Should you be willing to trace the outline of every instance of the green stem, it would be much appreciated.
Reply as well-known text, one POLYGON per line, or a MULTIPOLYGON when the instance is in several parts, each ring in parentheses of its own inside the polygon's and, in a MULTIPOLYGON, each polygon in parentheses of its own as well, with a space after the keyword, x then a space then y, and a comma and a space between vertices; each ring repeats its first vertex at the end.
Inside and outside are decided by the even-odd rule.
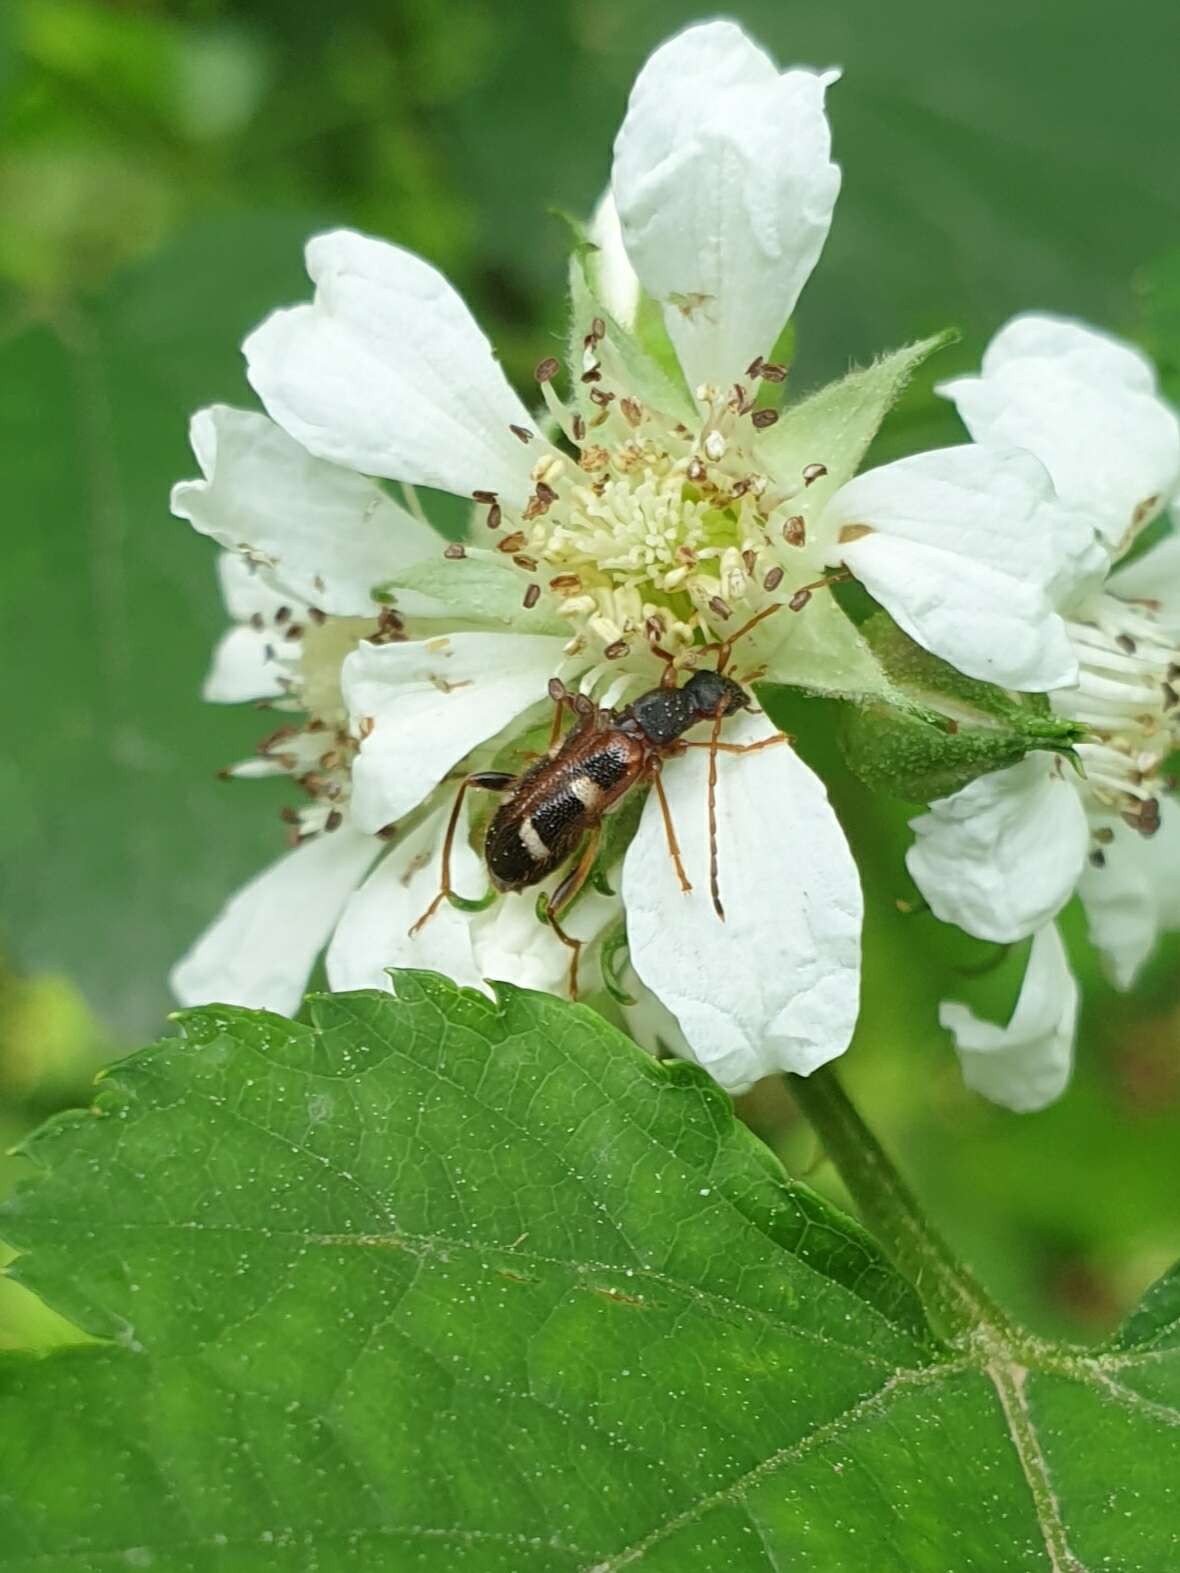
POLYGON ((988 1330, 1006 1339, 1014 1333, 1007 1318, 969 1271, 958 1260, 923 1215, 914 1196, 842 1088, 833 1069, 827 1065, 807 1077, 787 1076, 788 1089, 821 1139, 865 1223, 877 1237, 900 1271, 913 1283, 939 1331, 954 1339, 988 1330))

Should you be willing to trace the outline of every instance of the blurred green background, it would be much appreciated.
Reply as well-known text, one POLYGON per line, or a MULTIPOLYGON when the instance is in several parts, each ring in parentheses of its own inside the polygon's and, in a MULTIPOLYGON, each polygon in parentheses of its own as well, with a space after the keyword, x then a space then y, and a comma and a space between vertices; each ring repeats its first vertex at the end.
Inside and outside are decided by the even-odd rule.
MULTIPOLYGON (((656 41, 708 9, 631 1, 339 0, 332 6, 222 0, 9 0, 0 10, 0 413, 6 520, 1 595, 5 683, 0 788, 0 1138, 5 1144, 56 1106, 83 1099, 95 1066, 163 1030, 166 969, 232 889, 281 847, 277 787, 217 781, 217 767, 251 749, 260 718, 200 704, 197 689, 222 620, 209 545, 167 514, 168 485, 193 470, 185 435, 188 412, 209 400, 249 401, 236 344, 269 307, 305 295, 299 245, 314 228, 349 223, 423 251, 457 280, 520 383, 561 332, 565 234, 549 208, 587 212, 606 180, 611 140, 636 68, 656 41)), ((1149 341, 1180 393, 1178 16, 1174 0, 950 6, 930 0, 747 0, 728 9, 783 61, 846 67, 829 104, 845 185, 832 238, 798 315, 797 391, 917 335, 954 323, 964 337, 909 395, 882 439, 880 455, 959 439, 954 420, 930 393, 930 381, 972 361, 1009 313, 1031 306, 1082 315, 1149 341)), ((1098 978, 1073 913, 1068 927, 1087 987, 1078 1075, 1065 1099, 1040 1116, 1013 1117, 964 1092, 934 1009, 947 992, 1004 1014, 1023 964, 895 908, 909 892, 901 860, 909 808, 872 799, 841 771, 825 706, 809 704, 793 724, 825 773, 865 874, 869 905, 864 1020, 846 1069, 854 1089, 946 1233, 1012 1307, 1045 1332, 1098 1335, 1180 1251, 1180 1022, 1176 945, 1158 957, 1134 997, 1118 997, 1098 978)), ((815 1145, 779 1087, 766 1086, 744 1110, 800 1173, 816 1161, 815 1145)), ((11 1286, 0 1283, 0 1344, 52 1340, 58 1325, 11 1286)))

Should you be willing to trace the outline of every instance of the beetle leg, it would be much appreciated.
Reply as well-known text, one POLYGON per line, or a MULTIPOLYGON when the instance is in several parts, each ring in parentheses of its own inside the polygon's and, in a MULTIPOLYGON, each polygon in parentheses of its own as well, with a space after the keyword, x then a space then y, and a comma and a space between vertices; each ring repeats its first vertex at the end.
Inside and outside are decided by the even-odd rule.
POLYGON ((777 732, 773 735, 750 743, 740 744, 728 743, 719 741, 715 744, 711 741, 681 741, 683 748, 702 748, 709 749, 716 753, 744 754, 753 752, 782 743, 789 743, 794 740, 791 736, 782 732, 777 732))
POLYGON ((689 893, 693 888, 685 872, 670 810, 662 782, 658 760, 653 759, 649 767, 650 774, 660 807, 669 852, 683 893, 689 893))
POLYGON ((591 831, 576 865, 546 900, 545 917, 558 939, 571 950, 569 977, 570 999, 577 1000, 577 973, 579 957, 583 942, 565 932, 557 920, 557 915, 570 905, 585 885, 593 868, 602 833, 600 824, 591 831))
POLYGON ((417 919, 408 932, 410 937, 415 936, 438 909, 444 900, 452 896, 450 865, 454 839, 464 799, 468 788, 496 791, 506 791, 516 782, 517 776, 507 772, 485 771, 468 775, 461 783, 454 802, 444 838, 441 865, 441 882, 439 891, 425 912, 417 919))

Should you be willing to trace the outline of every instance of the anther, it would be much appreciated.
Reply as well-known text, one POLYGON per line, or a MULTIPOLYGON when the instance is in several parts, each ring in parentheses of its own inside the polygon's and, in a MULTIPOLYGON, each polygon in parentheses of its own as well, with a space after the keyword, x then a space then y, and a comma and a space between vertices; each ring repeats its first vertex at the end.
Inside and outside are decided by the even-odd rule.
POLYGON ((309 607, 308 614, 311 620, 319 626, 323 626, 327 620, 327 614, 321 609, 317 607, 309 607))
POLYGON ((499 503, 493 503, 489 509, 486 522, 489 528, 494 530, 500 527, 502 516, 502 511, 499 503))
POLYGON ((337 830, 343 822, 343 815, 338 809, 333 809, 328 814, 325 821, 324 827, 327 832, 331 832, 337 830))
POLYGON ((812 591, 807 588, 801 588, 788 600, 788 606, 791 611, 797 612, 803 609, 810 602, 812 591))
POLYGON ((628 653, 629 647, 626 641, 620 639, 605 647, 603 654, 606 659, 617 659, 623 657, 628 653))
POLYGON ((472 498, 478 503, 489 505, 497 503, 497 495, 494 491, 476 490, 471 493, 472 498))
POLYGON ((523 554, 518 554, 513 557, 514 564, 528 572, 534 572, 537 567, 537 560, 530 556, 523 554))
POLYGON ((753 576, 755 570, 757 558, 755 552, 751 549, 744 549, 741 554, 743 564, 748 575, 753 576))
POLYGON ((533 433, 525 427, 514 424, 510 424, 509 429, 521 442, 526 444, 532 440, 533 433))
POLYGON ((1132 655, 1136 653, 1137 646, 1135 640, 1129 635, 1124 633, 1117 636, 1116 642, 1120 648, 1126 653, 1132 655))
POLYGON ((782 364, 762 362, 759 374, 762 379, 774 383, 782 383, 788 375, 788 368, 782 364))
POLYGON ((809 486, 828 473, 826 465, 817 462, 806 465, 801 472, 804 484, 809 486))
POLYGON ((643 417, 642 406, 634 399, 630 397, 623 397, 620 401, 620 408, 625 418, 632 427, 636 428, 642 423, 643 417))
POLYGON ((802 516, 796 515, 788 518, 782 528, 782 535, 787 544, 797 547, 804 546, 806 537, 805 530, 805 522, 802 516))
POLYGON ((586 428, 584 417, 580 413, 576 413, 573 417, 572 426, 572 432, 575 441, 580 443, 585 436, 586 428))
POLYGON ((580 381, 584 384, 590 384, 595 383, 601 380, 601 368, 597 365, 593 365, 581 374, 580 381))
POLYGON ((542 384, 549 382, 555 377, 560 369, 560 363, 556 357, 549 356, 541 360, 535 368, 534 373, 535 380, 542 384))
POLYGON ((689 482, 698 483, 704 480, 706 475, 706 467, 699 457, 694 456, 689 462, 686 473, 689 482))
POLYGON ((1098 842, 1104 845, 1108 845, 1112 843, 1114 839, 1114 830, 1110 827, 1102 827, 1094 830, 1094 839, 1098 842))
POLYGON ((535 489, 535 496, 547 507, 557 500, 557 494, 544 480, 538 480, 535 489))
POLYGON ((1096 848, 1089 853, 1088 858, 1090 865, 1096 868, 1103 868, 1106 863, 1106 857, 1101 848, 1096 848))
POLYGON ((589 396, 593 402, 604 408, 610 404, 615 399, 615 393, 597 388, 591 388, 589 396))
POLYGON ((276 625, 281 625, 288 621, 292 614, 290 606, 283 605, 278 608, 274 614, 274 621, 276 625))
POLYGON ((262 631, 265 625, 264 619, 261 613, 256 612, 251 615, 249 621, 251 627, 257 631, 262 631))
POLYGON ((549 588, 560 593, 581 589, 581 579, 577 574, 569 573, 556 576, 549 581, 549 588))
POLYGON ((523 596, 523 605, 527 610, 536 605, 541 593, 539 584, 535 582, 529 584, 523 596))
POLYGON ((784 576, 782 567, 775 566, 768 571, 763 581, 763 587, 766 591, 771 592, 777 589, 784 576))
POLYGON ((721 597, 714 595, 708 602, 709 608, 715 616, 722 620, 728 619, 731 615, 731 609, 721 597))
POLYGON ((519 551, 525 543, 525 537, 523 531, 516 531, 500 540, 497 544, 497 549, 506 554, 511 555, 519 551))
POLYGON ((752 378, 757 378, 761 376, 764 364, 762 357, 756 356, 746 369, 746 375, 752 378))
POLYGON ((706 457, 713 462, 718 462, 723 458, 726 451, 726 444, 724 436, 718 431, 712 429, 706 434, 703 445, 706 457))
POLYGON ((755 409, 751 417, 752 424, 759 429, 765 429, 776 423, 779 418, 779 411, 769 408, 755 409))
POLYGON ((304 632, 303 625, 296 623, 292 623, 286 630, 284 637, 288 640, 296 641, 301 638, 304 632))
POLYGON ((466 557, 466 552, 464 546, 459 543, 451 543, 444 550, 443 556, 447 559, 456 560, 462 559, 466 557))
POLYGON ((595 342, 601 341, 606 336, 606 327, 604 319, 600 316, 595 316, 591 324, 590 333, 595 342))

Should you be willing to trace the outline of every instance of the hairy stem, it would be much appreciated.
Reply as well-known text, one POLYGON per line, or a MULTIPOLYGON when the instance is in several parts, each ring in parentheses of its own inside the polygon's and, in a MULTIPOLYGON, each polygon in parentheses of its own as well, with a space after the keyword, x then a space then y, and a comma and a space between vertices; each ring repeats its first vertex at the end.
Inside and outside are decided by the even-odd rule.
POLYGON ((866 1225, 877 1237, 900 1271, 914 1284, 938 1330, 950 1338, 978 1337, 982 1329, 1007 1339, 1013 1332, 1007 1318, 926 1220, 914 1196, 842 1088, 834 1070, 828 1065, 805 1077, 787 1076, 788 1089, 821 1139, 866 1225))

